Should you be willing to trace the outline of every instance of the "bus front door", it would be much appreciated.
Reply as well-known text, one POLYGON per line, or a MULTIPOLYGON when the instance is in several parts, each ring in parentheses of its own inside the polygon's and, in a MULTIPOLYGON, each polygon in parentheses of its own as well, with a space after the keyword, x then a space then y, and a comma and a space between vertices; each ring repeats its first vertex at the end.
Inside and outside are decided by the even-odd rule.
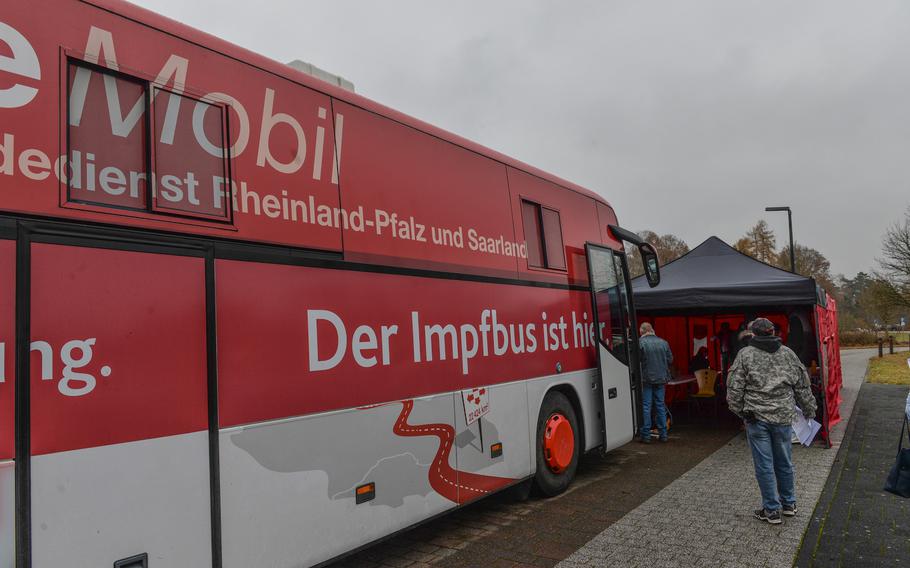
POLYGON ((636 354, 631 347, 634 340, 624 257, 609 248, 589 243, 586 249, 593 304, 600 390, 602 397, 601 425, 605 451, 612 450, 632 440, 636 431, 637 387, 633 370, 637 360, 636 354))

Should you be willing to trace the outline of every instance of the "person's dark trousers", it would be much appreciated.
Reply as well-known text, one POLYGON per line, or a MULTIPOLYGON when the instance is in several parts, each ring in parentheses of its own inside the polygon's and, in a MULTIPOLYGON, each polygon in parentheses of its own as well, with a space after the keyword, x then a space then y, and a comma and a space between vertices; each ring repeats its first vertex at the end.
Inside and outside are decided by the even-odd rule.
POLYGON ((665 395, 665 384, 651 384, 643 381, 642 386, 643 424, 640 434, 643 439, 650 440, 652 424, 651 416, 652 412, 652 398, 655 409, 657 425, 658 431, 661 439, 667 439, 667 433, 665 395))
POLYGON ((776 511, 781 509, 782 505, 796 505, 796 500, 792 459, 792 428, 790 424, 778 425, 760 421, 746 423, 747 436, 752 454, 756 478, 761 492, 764 510, 776 511))

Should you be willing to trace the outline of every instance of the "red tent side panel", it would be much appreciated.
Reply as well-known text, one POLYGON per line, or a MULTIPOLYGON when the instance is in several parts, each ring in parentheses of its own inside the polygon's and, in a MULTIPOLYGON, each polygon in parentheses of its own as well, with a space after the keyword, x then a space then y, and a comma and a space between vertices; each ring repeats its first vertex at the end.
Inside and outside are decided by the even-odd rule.
POLYGON ((689 357, 686 356, 687 350, 686 320, 682 317, 645 317, 639 319, 642 321, 648 321, 654 326, 656 334, 668 341, 674 358, 673 364, 674 374, 679 375, 684 374, 688 371, 689 357))
POLYGON ((836 302, 831 296, 827 294, 826 307, 816 306, 816 315, 823 381, 825 392, 826 414, 823 418, 827 421, 825 426, 828 430, 840 421, 841 390, 843 381, 838 333, 836 302))

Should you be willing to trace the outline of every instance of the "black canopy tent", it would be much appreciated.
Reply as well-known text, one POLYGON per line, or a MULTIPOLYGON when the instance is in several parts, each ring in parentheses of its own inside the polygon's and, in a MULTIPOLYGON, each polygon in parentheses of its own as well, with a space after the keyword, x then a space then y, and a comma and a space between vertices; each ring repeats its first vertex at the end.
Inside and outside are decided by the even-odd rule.
POLYGON ((731 364, 739 344, 737 334, 752 317, 766 317, 776 324, 783 339, 813 372, 816 391, 819 395, 824 434, 838 418, 840 375, 839 357, 836 351, 836 324, 832 326, 827 320, 836 319, 836 304, 813 280, 766 264, 741 253, 713 235, 685 255, 661 267, 661 284, 651 289, 643 276, 631 280, 638 322, 652 322, 658 335, 669 341, 674 354, 674 369, 677 375, 691 374, 694 366, 706 364, 723 375, 731 364))
POLYGON ((739 252, 718 238, 712 236, 685 255, 661 267, 661 284, 655 288, 649 288, 643 276, 632 280, 636 310, 640 312, 675 312, 696 310, 700 312, 753 309, 761 307, 809 306, 816 305, 818 296, 814 280, 767 265, 739 252))

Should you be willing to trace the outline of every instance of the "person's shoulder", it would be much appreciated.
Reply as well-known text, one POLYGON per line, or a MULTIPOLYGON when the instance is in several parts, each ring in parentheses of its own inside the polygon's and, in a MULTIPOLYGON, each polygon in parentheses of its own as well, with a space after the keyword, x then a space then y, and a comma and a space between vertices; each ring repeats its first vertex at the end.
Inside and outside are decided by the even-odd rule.
POLYGON ((733 363, 733 367, 742 371, 746 371, 753 366, 753 355, 756 350, 754 347, 747 345, 738 351, 733 363))
POLYGON ((789 358, 798 360, 798 356, 796 354, 792 349, 785 345, 781 345, 778 352, 781 356, 789 358))
POLYGON ((792 349, 785 345, 782 345, 779 351, 786 357, 790 359, 801 366, 804 366, 798 355, 792 349))
POLYGON ((741 359, 741 361, 750 363, 750 364, 754 363, 757 354, 763 353, 763 351, 752 345, 748 345, 741 349, 737 355, 737 359, 741 359))

